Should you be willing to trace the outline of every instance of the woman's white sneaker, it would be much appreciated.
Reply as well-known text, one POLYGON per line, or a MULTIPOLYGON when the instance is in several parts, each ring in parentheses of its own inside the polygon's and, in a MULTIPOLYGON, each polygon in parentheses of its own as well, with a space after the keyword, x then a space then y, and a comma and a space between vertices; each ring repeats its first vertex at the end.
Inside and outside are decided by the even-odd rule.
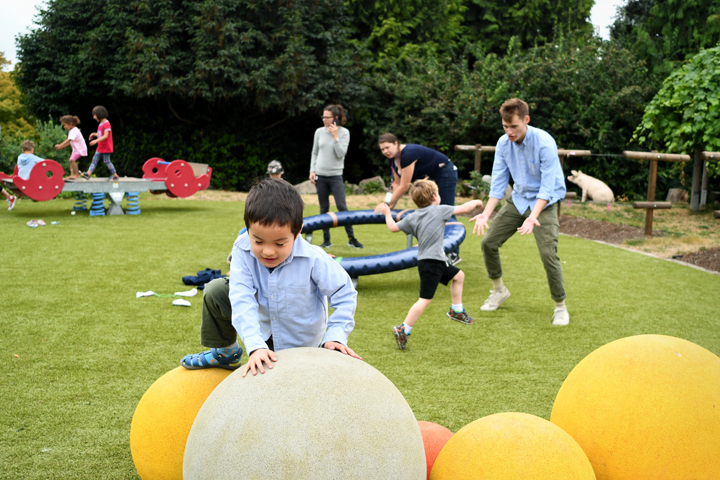
POLYGON ((494 290, 490 290, 490 295, 481 307, 480 310, 483 311, 493 311, 497 309, 502 303, 510 297, 510 292, 506 287, 503 292, 498 292, 494 290))

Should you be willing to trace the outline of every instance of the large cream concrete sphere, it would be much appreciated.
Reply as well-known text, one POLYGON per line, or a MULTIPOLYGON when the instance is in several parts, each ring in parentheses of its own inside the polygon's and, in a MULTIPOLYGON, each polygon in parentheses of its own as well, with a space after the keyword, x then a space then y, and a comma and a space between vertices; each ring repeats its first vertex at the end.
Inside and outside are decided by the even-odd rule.
POLYGON ((182 480, 183 457, 187 438, 197 413, 209 395, 231 372, 227 370, 216 368, 201 370, 188 370, 182 367, 177 367, 164 375, 151 385, 138 403, 131 423, 130 444, 133 461, 142 480, 182 480))
POLYGON ((264 374, 242 376, 241 371, 234 372, 210 395, 196 417, 186 445, 183 471, 185 480, 223 478, 234 475, 246 479, 282 479, 325 480, 329 478, 366 479, 423 480, 426 475, 425 454, 420 430, 413 413, 401 393, 384 375, 363 361, 332 351, 320 348, 296 348, 276 352, 278 361, 264 374))
POLYGON ((702 347, 682 339, 659 335, 641 335, 621 339, 600 347, 585 358, 572 370, 558 392, 550 420, 573 436, 587 454, 599 480, 701 480, 720 479, 720 358, 702 347))
POLYGON ((479 419, 465 426, 452 436, 438 456, 432 469, 430 480, 593 480, 595 476, 589 461, 579 445, 563 430, 544 419, 524 413, 499 413, 479 419))

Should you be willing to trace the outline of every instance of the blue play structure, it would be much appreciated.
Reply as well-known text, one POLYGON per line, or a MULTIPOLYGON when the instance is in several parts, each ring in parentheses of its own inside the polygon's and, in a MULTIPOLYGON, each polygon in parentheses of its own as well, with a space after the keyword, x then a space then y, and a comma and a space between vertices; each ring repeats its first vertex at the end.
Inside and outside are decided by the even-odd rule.
MULTIPOLYGON (((410 268, 416 266, 418 249, 412 246, 412 236, 408 237, 408 248, 386 254, 358 257, 337 257, 338 261, 353 279, 363 275, 368 275, 384 273, 410 268)), ((362 224, 385 224, 385 217, 381 214, 375 214, 373 210, 360 210, 357 211, 333 212, 304 218, 304 226, 302 232, 308 242, 312 242, 312 232, 320 229, 362 224)), ((459 222, 448 222, 445 228, 443 246, 445 253, 456 252, 466 236, 465 227, 459 222)), ((393 219, 398 221, 404 216, 412 214, 413 210, 392 210, 393 219)))

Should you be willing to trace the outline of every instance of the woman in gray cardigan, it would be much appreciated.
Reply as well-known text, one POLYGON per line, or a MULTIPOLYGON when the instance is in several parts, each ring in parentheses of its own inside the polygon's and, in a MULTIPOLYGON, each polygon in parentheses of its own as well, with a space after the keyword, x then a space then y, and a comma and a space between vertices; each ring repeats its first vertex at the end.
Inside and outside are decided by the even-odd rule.
MULTIPOLYGON (((347 211, 344 182, 342 175, 344 167, 344 162, 350 139, 350 132, 342 126, 347 120, 342 105, 329 105, 324 108, 322 118, 324 126, 316 130, 313 144, 309 180, 316 185, 321 214, 329 212, 329 194, 332 193, 338 211, 347 211)), ((362 244, 354 237, 354 232, 351 225, 346 225, 345 229, 348 236, 348 247, 363 248, 362 244)), ((331 245, 329 229, 323 229, 323 239, 322 248, 329 248, 331 245)))

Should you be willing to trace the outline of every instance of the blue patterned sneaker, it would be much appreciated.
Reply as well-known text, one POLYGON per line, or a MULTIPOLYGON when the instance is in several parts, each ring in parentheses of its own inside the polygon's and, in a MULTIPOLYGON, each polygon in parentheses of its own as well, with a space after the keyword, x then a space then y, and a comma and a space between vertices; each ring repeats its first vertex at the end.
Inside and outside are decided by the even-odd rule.
POLYGON ((448 318, 457 321, 461 323, 470 325, 474 323, 474 319, 467 314, 465 310, 461 312, 457 312, 451 308, 447 314, 448 318))
POLYGON ((406 348, 408 335, 405 332, 403 324, 393 327, 393 331, 399 350, 405 350, 406 348))
POLYGON ((238 345, 237 349, 228 355, 221 352, 224 349, 212 348, 207 351, 196 354, 190 354, 183 357, 180 363, 184 368, 189 369, 221 368, 230 370, 234 370, 240 367, 240 361, 243 351, 238 345))

